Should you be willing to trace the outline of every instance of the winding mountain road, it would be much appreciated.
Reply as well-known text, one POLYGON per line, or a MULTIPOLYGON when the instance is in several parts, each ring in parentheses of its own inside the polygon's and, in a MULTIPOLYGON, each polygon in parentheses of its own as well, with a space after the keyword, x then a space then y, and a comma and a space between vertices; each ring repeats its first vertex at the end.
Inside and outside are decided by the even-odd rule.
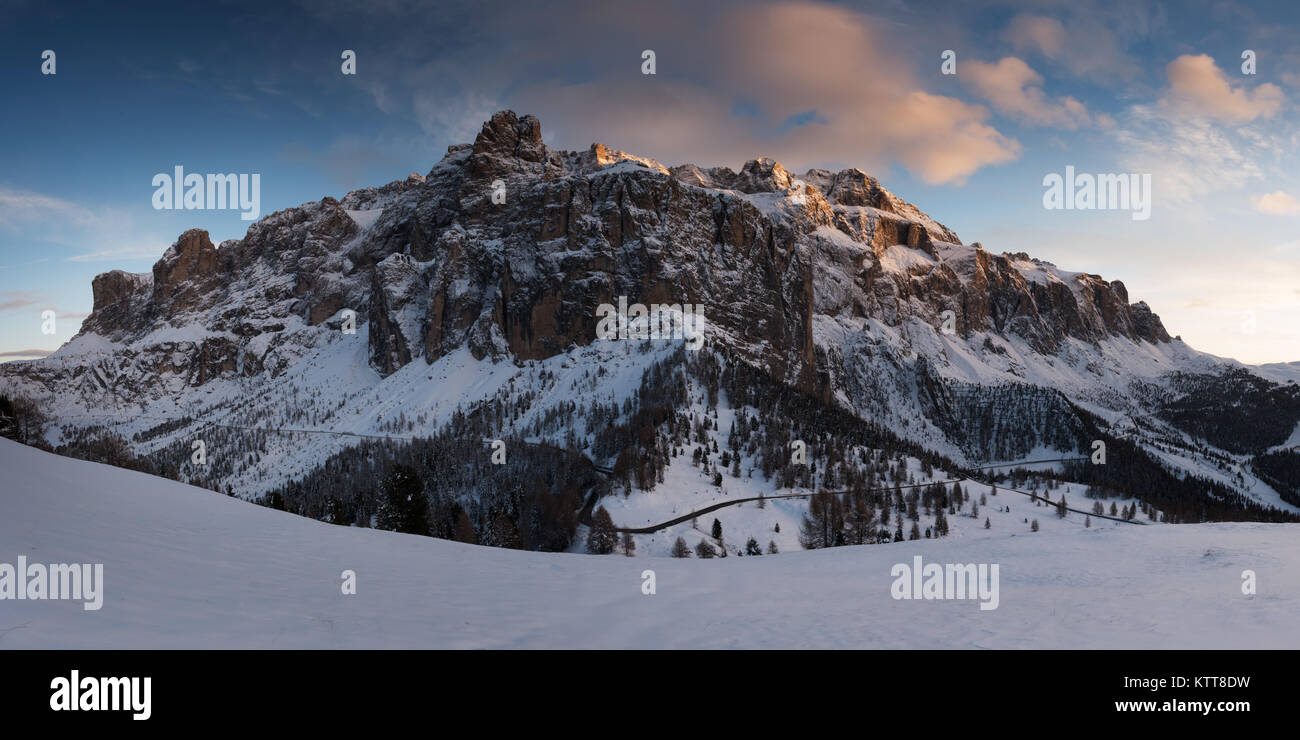
MULTIPOLYGON (((650 534, 724 508, 748 502, 767 500, 810 497, 817 492, 804 492, 732 499, 716 503, 660 523, 641 527, 615 527, 615 532, 635 534, 650 534)), ((972 475, 974 471, 1005 467, 1062 462, 1076 462, 1085 461, 1089 458, 1062 458, 1058 459, 996 464, 968 469, 965 476, 942 481, 932 481, 904 486, 863 489, 867 492, 902 490, 926 487, 939 482, 945 485, 970 481, 988 486, 995 485, 972 475)), ((594 487, 579 514, 580 523, 591 527, 591 513, 597 501, 594 487)), ((1127 524, 1144 525, 1145 523, 1067 507, 1067 511, 1127 524)), ((1046 500, 1036 494, 1009 488, 1001 488, 1006 492, 1014 493, 1040 500, 1046 500)), ((848 489, 824 492, 838 495, 848 493, 848 489)))

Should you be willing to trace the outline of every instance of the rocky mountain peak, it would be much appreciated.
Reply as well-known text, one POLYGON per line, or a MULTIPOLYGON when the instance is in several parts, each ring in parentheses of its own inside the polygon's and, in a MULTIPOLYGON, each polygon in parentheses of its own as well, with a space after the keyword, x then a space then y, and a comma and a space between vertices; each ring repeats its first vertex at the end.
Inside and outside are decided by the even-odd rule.
POLYGON ((545 146, 542 140, 540 120, 528 114, 520 118, 512 110, 495 113, 490 120, 484 123, 473 145, 473 154, 492 154, 538 162, 544 160, 545 146))
POLYGON ((794 179, 790 172, 778 162, 769 158, 761 157, 746 162, 733 184, 733 188, 745 193, 774 192, 787 190, 793 187, 794 179))
POLYGON ((153 293, 156 306, 163 311, 170 309, 180 311, 190 307, 197 297, 211 288, 217 280, 217 249, 212 243, 207 231, 200 229, 190 229, 180 235, 175 243, 169 247, 153 268, 153 293))

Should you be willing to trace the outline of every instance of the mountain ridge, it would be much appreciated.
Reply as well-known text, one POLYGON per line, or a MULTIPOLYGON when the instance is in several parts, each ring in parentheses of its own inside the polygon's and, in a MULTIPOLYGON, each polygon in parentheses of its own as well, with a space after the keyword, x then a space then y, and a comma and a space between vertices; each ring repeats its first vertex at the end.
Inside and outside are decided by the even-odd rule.
MULTIPOLYGON (((962 254, 956 234, 887 190, 862 170, 810 170, 805 185, 773 159, 753 159, 738 172, 689 164, 667 169, 658 163, 595 144, 586 152, 553 152, 542 144, 539 121, 506 111, 486 123, 473 145, 454 145, 428 175, 348 193, 341 202, 331 198, 276 212, 255 223, 244 238, 214 246, 204 230, 186 230, 145 277, 114 270, 94 278, 94 308, 80 331, 114 338, 183 321, 185 313, 237 297, 220 289, 266 256, 267 242, 297 246, 296 261, 269 260, 293 271, 294 282, 263 297, 270 304, 291 295, 298 300, 282 317, 293 314, 317 326, 345 307, 366 311, 378 328, 372 353, 377 369, 388 374, 415 356, 436 357, 469 321, 474 354, 499 356, 502 338, 515 356, 536 357, 557 353, 565 340, 588 340, 595 335, 590 315, 537 337, 553 289, 521 306, 533 321, 522 327, 511 312, 485 324, 465 312, 483 303, 447 307, 461 297, 435 286, 422 331, 410 331, 393 315, 415 275, 394 254, 422 262, 442 250, 455 265, 464 246, 464 231, 444 223, 437 234, 420 217, 378 236, 377 247, 346 254, 350 264, 335 277, 321 247, 345 248, 362 231, 353 218, 398 195, 441 185, 458 185, 457 213, 472 225, 495 230, 491 238, 510 238, 515 231, 490 217, 491 184, 524 174, 552 181, 596 178, 614 187, 613 198, 638 197, 671 214, 671 208, 654 200, 695 196, 677 182, 718 195, 710 242, 751 251, 766 248, 778 268, 786 266, 790 226, 805 232, 827 227, 872 250, 874 265, 858 254, 837 254, 839 244, 820 249, 846 275, 865 279, 857 305, 828 306, 863 313, 883 306, 869 304, 873 283, 889 271, 922 278, 915 294, 937 293, 943 310, 952 310, 961 333, 991 328, 1025 335, 1042 351, 1053 351, 1064 335, 1093 340, 1116 333, 1157 343, 1170 340, 1158 318, 1143 302, 1129 304, 1125 285, 1085 273, 1067 273, 1023 255, 993 255, 976 243, 972 255, 962 254), (884 260, 895 245, 920 251, 936 263, 903 265, 884 260), (373 271, 369 297, 341 279, 368 267, 373 271), (973 258, 968 276, 947 269, 973 258), (802 206, 793 208, 770 197, 778 194, 802 206), (969 277, 971 289, 965 292, 962 277, 969 277)), ((555 203, 555 187, 525 196, 524 211, 539 205, 546 215, 527 239, 536 244, 564 237, 568 248, 587 235, 567 223, 592 214, 576 202, 571 182, 566 202, 555 203)), ((509 305, 520 260, 501 260, 497 299, 509 305)), ((599 238, 621 247, 627 224, 611 220, 599 238)), ((607 252, 583 266, 590 273, 611 272, 607 252)), ((445 193, 437 193, 417 206, 448 207, 445 193)), ((648 294, 665 293, 665 287, 627 285, 648 294)), ((236 326, 233 333, 247 335, 256 327, 236 326)), ((914 292, 901 284, 897 299, 914 292)), ((228 352, 217 351, 223 365, 228 365, 228 352)), ((653 232, 643 251, 654 251, 653 232)), ((258 367, 245 356, 239 366, 258 367)), ((518 210, 504 208, 508 220, 518 210)))

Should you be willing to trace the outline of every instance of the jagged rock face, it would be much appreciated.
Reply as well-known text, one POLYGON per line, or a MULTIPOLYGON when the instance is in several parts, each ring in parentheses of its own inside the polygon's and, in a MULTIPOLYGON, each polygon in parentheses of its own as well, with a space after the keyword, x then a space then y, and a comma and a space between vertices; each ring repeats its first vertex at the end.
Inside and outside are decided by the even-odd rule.
POLYGON ((194 308, 207 295, 213 292, 219 282, 217 249, 212 244, 207 232, 199 229, 192 229, 183 233, 153 267, 153 308, 160 313, 182 313, 194 308))
POLYGON ((419 328, 427 309, 428 293, 422 273, 409 255, 394 253, 374 267, 372 288, 373 304, 370 315, 371 364, 387 376, 412 360, 412 350, 406 336, 418 337, 419 328))
POLYGON ((101 372, 108 384, 116 372, 148 386, 147 372, 183 377, 192 385, 225 376, 286 372, 299 344, 317 342, 346 307, 368 328, 370 365, 383 374, 466 347, 479 359, 541 359, 594 340, 600 303, 703 304, 712 342, 721 342, 781 380, 826 399, 833 395, 831 360, 812 330, 817 316, 898 326, 915 319, 935 327, 952 310, 958 332, 1021 336, 1038 352, 1053 353, 1067 337, 1094 342, 1114 335, 1160 343, 1170 338, 1146 304, 1129 304, 1125 286, 1090 275, 1069 275, 1022 255, 998 255, 962 243, 955 233, 889 192, 865 172, 814 170, 796 176, 771 159, 752 159, 740 171, 684 165, 672 168, 597 144, 582 153, 548 149, 538 119, 505 111, 486 122, 473 144, 454 146, 428 174, 280 211, 257 221, 243 238, 214 246, 204 230, 186 231, 146 276, 109 272, 94 279, 94 310, 82 330, 130 344, 164 327, 198 327, 206 336, 137 346, 101 372))
POLYGON ((131 324, 147 307, 152 295, 152 275, 141 275, 115 270, 96 276, 92 282, 93 304, 92 314, 82 323, 82 332, 90 332, 110 336, 131 324))

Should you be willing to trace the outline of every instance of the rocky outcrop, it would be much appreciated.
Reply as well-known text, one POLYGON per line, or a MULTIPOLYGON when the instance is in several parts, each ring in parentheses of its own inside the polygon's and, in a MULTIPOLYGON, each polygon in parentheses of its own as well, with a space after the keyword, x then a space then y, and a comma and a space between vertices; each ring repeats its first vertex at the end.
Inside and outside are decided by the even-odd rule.
POLYGON ((117 269, 97 276, 92 281, 93 306, 91 314, 83 321, 82 332, 90 332, 114 338, 125 327, 130 327, 144 311, 148 310, 149 300, 152 294, 153 274, 132 274, 117 269))
POLYGON ((218 272, 218 254, 206 231, 199 229, 192 229, 183 233, 153 267, 153 304, 157 312, 174 314, 186 312, 196 307, 201 299, 211 294, 220 283, 218 272))
POLYGON ((409 255, 393 254, 374 267, 371 292, 370 331, 371 364, 387 376, 409 362, 420 347, 420 327, 426 312, 427 290, 422 274, 409 255))

